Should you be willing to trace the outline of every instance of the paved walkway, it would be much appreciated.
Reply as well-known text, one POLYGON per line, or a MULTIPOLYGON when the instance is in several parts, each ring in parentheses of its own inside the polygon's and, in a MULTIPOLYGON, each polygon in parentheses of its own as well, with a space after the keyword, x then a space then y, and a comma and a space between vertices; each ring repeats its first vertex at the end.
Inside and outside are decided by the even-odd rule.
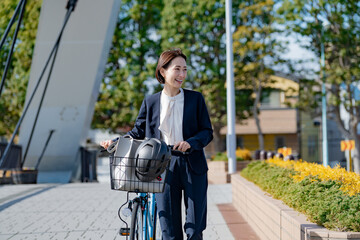
MULTIPOLYGON (((44 184, 30 185, 0 185, 0 240, 7 239, 42 239, 46 240, 53 239, 127 239, 118 235, 119 228, 123 226, 117 215, 118 208, 126 201, 126 193, 118 191, 111 190, 107 174, 99 167, 99 183, 44 184)), ((222 185, 209 185, 208 194, 208 211, 207 228, 204 232, 204 239, 208 240, 217 239, 223 240, 242 239, 248 239, 237 237, 236 232, 230 230, 229 225, 239 229, 238 221, 229 220, 226 213, 235 213, 231 208, 232 197, 230 184, 224 184, 222 185)), ((244 226, 244 221, 240 223, 244 226)))
MULTIPOLYGON (((126 197, 126 193, 122 192, 112 191, 107 183, 74 183, 73 184, 55 185, 50 184, 28 185, 4 185, 0 187, 0 239, 117 239, 126 239, 117 235, 118 231, 122 224, 117 215, 117 211, 121 203, 125 201, 126 197)), ((231 202, 231 185, 210 185, 209 189, 208 200, 209 207, 208 216, 208 226, 204 234, 204 239, 234 239, 223 217, 216 204, 231 202)))

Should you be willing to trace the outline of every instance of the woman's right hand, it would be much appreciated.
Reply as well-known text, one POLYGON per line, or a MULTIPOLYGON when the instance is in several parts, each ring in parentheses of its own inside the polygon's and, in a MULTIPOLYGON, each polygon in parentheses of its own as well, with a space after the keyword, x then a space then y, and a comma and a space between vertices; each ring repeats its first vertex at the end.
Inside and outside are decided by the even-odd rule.
POLYGON ((100 142, 100 146, 101 146, 105 149, 107 149, 108 148, 110 144, 112 144, 113 141, 111 140, 104 140, 106 141, 102 141, 100 142))

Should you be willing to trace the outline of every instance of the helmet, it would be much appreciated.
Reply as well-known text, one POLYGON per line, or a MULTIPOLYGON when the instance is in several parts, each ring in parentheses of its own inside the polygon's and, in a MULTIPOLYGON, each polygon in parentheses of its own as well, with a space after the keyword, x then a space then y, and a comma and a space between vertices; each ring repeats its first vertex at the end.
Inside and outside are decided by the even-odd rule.
POLYGON ((153 180, 160 176, 166 169, 167 165, 171 158, 171 153, 166 143, 155 138, 151 138, 143 141, 139 146, 135 154, 136 163, 136 167, 135 174, 140 181, 148 182, 153 180))

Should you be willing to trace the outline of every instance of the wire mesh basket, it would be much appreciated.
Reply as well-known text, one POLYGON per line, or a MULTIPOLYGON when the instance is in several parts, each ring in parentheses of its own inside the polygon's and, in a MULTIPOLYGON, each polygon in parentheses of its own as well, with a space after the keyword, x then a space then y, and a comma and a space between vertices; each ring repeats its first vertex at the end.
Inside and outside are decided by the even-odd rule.
POLYGON ((153 159, 144 159, 125 157, 110 156, 110 171, 111 189, 114 190, 127 191, 136 192, 140 192, 159 193, 164 191, 165 182, 168 170, 169 161, 165 162, 166 166, 164 171, 159 173, 159 175, 154 179, 150 181, 144 181, 140 180, 139 172, 151 171, 155 172, 159 169, 151 169, 153 168, 152 164, 143 164, 142 160, 143 161, 158 161, 153 159), (143 166, 146 165, 146 167, 143 166))

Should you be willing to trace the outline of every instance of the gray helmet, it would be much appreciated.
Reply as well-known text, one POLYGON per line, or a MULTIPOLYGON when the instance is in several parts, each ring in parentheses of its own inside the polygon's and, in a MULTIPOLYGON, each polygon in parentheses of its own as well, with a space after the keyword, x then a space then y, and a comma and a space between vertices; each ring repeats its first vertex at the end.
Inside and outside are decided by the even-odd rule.
POLYGON ((171 158, 171 153, 166 143, 155 138, 151 138, 143 141, 139 146, 137 150, 135 155, 136 161, 136 169, 135 173, 137 177, 140 181, 144 181, 148 182, 153 180, 160 176, 165 170, 171 158))

